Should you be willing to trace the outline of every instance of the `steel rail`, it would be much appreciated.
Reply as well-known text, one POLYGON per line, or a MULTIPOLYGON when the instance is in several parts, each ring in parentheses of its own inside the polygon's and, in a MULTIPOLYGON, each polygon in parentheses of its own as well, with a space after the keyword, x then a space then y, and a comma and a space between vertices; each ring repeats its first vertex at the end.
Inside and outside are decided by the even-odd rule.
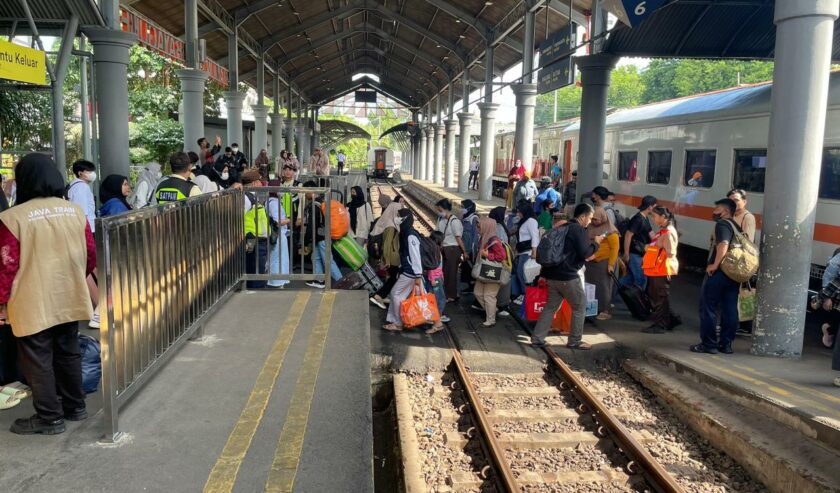
POLYGON ((627 466, 628 472, 632 474, 636 472, 636 467, 655 490, 661 493, 684 493, 684 490, 659 462, 655 460, 645 448, 630 433, 627 429, 589 389, 586 385, 556 353, 549 347, 542 348, 553 364, 559 369, 561 376, 570 387, 570 389, 581 402, 590 409, 593 419, 606 430, 630 460, 627 466))

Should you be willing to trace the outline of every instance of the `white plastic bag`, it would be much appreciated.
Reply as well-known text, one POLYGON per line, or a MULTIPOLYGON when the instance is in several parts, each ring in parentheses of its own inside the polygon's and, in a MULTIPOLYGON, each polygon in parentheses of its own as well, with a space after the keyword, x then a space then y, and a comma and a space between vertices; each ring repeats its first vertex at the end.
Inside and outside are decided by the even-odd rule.
POLYGON ((541 266, 536 260, 532 258, 528 258, 525 263, 523 269, 526 282, 529 284, 533 282, 539 274, 541 270, 541 266))

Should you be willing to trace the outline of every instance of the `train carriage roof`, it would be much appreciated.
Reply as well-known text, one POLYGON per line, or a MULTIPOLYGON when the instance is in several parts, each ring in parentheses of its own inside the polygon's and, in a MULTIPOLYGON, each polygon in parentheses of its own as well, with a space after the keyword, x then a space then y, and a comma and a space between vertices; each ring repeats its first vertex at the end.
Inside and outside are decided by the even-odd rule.
MULTIPOLYGON (((752 85, 733 88, 655 103, 628 109, 622 109, 608 115, 606 121, 606 128, 644 124, 685 121, 689 119, 710 118, 768 113, 770 109, 772 83, 766 82, 752 85)), ((840 104, 840 72, 832 72, 830 77, 829 94, 829 105, 840 104)), ((567 127, 565 131, 580 131, 580 122, 578 121, 567 127)))

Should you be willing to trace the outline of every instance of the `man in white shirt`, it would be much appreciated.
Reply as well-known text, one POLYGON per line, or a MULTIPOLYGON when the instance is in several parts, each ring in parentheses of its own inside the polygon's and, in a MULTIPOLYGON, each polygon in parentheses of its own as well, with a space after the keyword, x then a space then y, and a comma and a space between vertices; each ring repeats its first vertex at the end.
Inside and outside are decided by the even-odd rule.
POLYGON ((90 226, 92 234, 95 232, 95 226, 96 210, 94 196, 90 185, 96 178, 95 165, 89 161, 83 160, 79 160, 73 163, 72 169, 75 179, 67 186, 66 197, 69 201, 81 207, 84 212, 90 226))
POLYGON ((477 185, 479 170, 479 164, 478 160, 476 156, 472 156, 469 169, 469 177, 468 186, 470 189, 477 190, 478 186, 477 185))
POLYGON ((338 174, 339 176, 343 175, 343 172, 346 160, 346 156, 343 151, 344 150, 339 150, 337 156, 337 163, 338 174))

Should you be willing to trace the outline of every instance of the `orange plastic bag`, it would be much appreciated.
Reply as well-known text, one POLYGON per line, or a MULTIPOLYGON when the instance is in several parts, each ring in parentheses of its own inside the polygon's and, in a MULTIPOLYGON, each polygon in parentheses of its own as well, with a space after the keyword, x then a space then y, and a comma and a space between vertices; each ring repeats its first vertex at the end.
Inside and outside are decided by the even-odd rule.
POLYGON ((569 335, 570 331, 572 313, 570 305, 564 299, 554 315, 551 326, 552 332, 556 332, 565 335, 569 335))
POLYGON ((440 317, 434 294, 422 292, 420 288, 415 288, 410 296, 401 302, 400 307, 400 317, 405 327, 415 327, 426 323, 439 321, 440 317))

